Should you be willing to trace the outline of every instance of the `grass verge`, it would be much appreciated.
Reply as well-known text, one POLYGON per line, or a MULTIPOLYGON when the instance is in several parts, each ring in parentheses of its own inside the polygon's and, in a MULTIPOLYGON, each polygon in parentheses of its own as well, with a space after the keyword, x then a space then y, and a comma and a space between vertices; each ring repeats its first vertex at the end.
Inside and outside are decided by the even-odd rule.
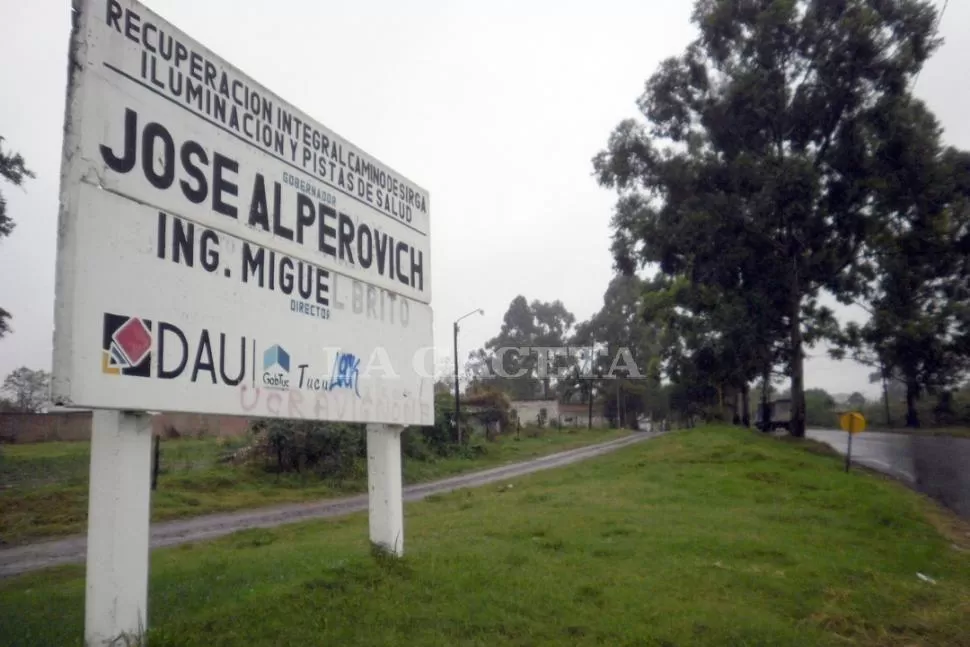
MULTIPOLYGON (((367 515, 242 532, 216 541, 154 552, 149 608, 152 647, 322 644, 357 645, 763 645, 970 645, 970 554, 959 549, 932 516, 946 514, 925 498, 896 483, 857 472, 843 473, 840 458, 742 430, 710 428, 673 433, 581 464, 517 479, 514 483, 452 493, 407 506, 406 559, 374 559, 367 548, 367 515)), ((83 620, 83 567, 64 567, 0 582, 0 634, 17 646, 79 644, 83 620)))
MULTIPOLYGON (((157 521, 285 503, 323 499, 366 491, 366 472, 358 478, 339 481, 324 480, 311 474, 271 474, 254 467, 219 464, 218 457, 243 442, 208 438, 163 440, 161 444, 162 473, 152 500, 152 519, 157 521)), ((87 517, 90 444, 86 442, 56 442, 9 446, 0 447, 0 544, 17 544, 48 537, 83 532, 87 517)), ((548 428, 524 433, 518 441, 510 435, 486 444, 486 453, 471 458, 453 457, 430 461, 404 460, 404 479, 406 483, 417 483, 531 458, 618 438, 631 432, 620 430, 572 428, 560 430, 548 428)))

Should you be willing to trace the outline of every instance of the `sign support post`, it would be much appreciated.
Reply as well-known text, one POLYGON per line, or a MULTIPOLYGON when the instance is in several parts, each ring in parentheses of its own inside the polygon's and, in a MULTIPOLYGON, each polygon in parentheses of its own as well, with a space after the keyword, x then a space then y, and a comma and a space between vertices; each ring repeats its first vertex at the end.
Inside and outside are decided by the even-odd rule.
POLYGON ((849 472, 851 463, 852 439, 855 434, 864 431, 866 425, 866 421, 863 415, 857 412, 848 412, 840 415, 840 425, 844 431, 848 432, 848 440, 845 464, 845 473, 849 472))
POLYGON ((851 463, 852 441, 854 435, 851 431, 848 434, 848 440, 846 457, 845 466, 845 472, 849 472, 851 463))
POLYGON ((91 647, 136 642, 147 629, 152 443, 148 411, 367 424, 370 540, 394 555, 403 555, 402 426, 434 424, 433 377, 415 364, 418 353, 433 346, 429 192, 322 125, 136 0, 73 0, 60 184, 51 397, 54 404, 93 409, 84 640, 91 647), (162 41, 188 57, 165 57, 162 41))
POLYGON ((401 460, 401 435, 403 427, 394 425, 376 424, 367 424, 367 449, 369 504, 369 531, 372 544, 396 556, 402 556, 404 543, 403 524, 403 494, 401 460))
POLYGON ((147 414, 95 409, 92 422, 85 602, 85 644, 89 647, 113 646, 123 636, 140 638, 147 627, 147 601, 149 562, 150 495, 152 440, 150 418, 147 414))

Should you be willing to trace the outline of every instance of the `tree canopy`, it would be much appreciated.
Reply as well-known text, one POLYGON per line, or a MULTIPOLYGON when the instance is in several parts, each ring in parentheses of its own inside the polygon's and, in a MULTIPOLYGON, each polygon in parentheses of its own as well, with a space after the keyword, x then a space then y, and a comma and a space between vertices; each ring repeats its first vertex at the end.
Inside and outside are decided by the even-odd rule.
POLYGON ((540 397, 549 397, 551 384, 555 381, 554 375, 568 359, 561 357, 549 357, 553 370, 542 376, 539 364, 540 358, 534 349, 541 348, 564 348, 570 337, 576 316, 569 312, 560 300, 549 302, 534 300, 530 303, 524 296, 518 295, 511 301, 498 334, 486 342, 485 347, 472 352, 466 365, 469 372, 474 376, 473 383, 488 379, 490 386, 507 393, 514 399, 534 399, 540 397))
POLYGON ((20 367, 6 376, 0 389, 4 393, 9 396, 12 407, 15 411, 35 413, 40 412, 49 401, 50 374, 42 370, 33 370, 27 367, 20 367))
MULTIPOLYGON (((35 177, 34 173, 27 168, 25 160, 20 153, 8 153, 3 150, 4 137, 0 136, 0 177, 15 186, 21 186, 26 179, 35 177)), ((15 223, 7 211, 7 201, 0 191, 0 240, 10 235, 15 227, 15 223)), ((0 339, 10 331, 9 321, 12 315, 0 306, 0 339)))
POLYGON ((832 315, 817 304, 822 289, 847 302, 863 292, 870 277, 862 260, 864 242, 882 227, 883 212, 874 206, 879 199, 880 155, 884 150, 888 124, 900 118, 899 106, 909 100, 908 85, 938 44, 934 34, 936 11, 923 0, 826 2, 819 0, 698 0, 691 19, 700 33, 681 56, 663 61, 637 103, 645 121, 625 120, 614 130, 606 149, 593 159, 599 182, 620 192, 615 214, 613 252, 618 266, 628 273, 652 263, 668 276, 679 276, 728 296, 742 294, 769 309, 785 333, 792 392, 792 434, 803 435, 805 424, 803 345, 831 329, 832 315))
POLYGON ((876 157, 879 189, 874 207, 883 214, 881 229, 873 233, 865 248, 864 261, 873 277, 860 299, 872 316, 864 325, 848 324, 834 355, 845 356, 847 348, 853 358, 878 368, 887 378, 897 371, 906 387, 907 425, 919 426, 916 401, 923 391, 939 391, 957 386, 965 373, 970 352, 970 295, 967 290, 970 247, 970 154, 943 146, 938 121, 921 102, 914 99, 893 107, 897 114, 887 115, 881 125, 886 131, 882 138, 883 154, 876 157))

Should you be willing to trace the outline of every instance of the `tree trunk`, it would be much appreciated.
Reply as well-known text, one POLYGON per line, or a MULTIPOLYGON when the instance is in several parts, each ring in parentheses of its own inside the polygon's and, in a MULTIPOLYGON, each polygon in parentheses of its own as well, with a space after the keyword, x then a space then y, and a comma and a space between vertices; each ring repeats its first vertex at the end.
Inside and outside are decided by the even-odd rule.
POLYGON ((883 366, 882 375, 883 397, 884 402, 886 423, 887 428, 892 428, 890 408, 888 383, 889 377, 886 370, 883 366))
POLYGON ((625 400, 626 396, 625 392, 620 388, 618 397, 618 401, 620 426, 622 428, 627 428, 627 409, 625 400))
POLYGON ((618 378, 616 384, 616 410, 615 412, 616 428, 622 428, 622 422, 620 414, 620 386, 618 378))
POLYGON ((750 428, 750 412, 749 391, 749 387, 746 382, 742 387, 741 393, 742 401, 742 423, 745 428, 750 428))
POLYGON ((769 402, 769 395, 771 367, 769 363, 766 363, 762 379, 761 408, 761 423, 759 428, 762 432, 766 432, 770 431, 771 415, 771 408, 769 402))
POLYGON ((791 401, 790 432, 793 437, 805 437, 805 415, 803 362, 802 349, 802 338, 800 310, 801 304, 801 295, 798 276, 797 261, 793 270, 791 289, 790 337, 791 345, 791 401))
POLYGON ((907 403, 906 426, 910 428, 920 428, 920 423, 918 413, 916 407, 916 403, 919 391, 918 385, 913 380, 907 380, 907 388, 906 399, 907 403))

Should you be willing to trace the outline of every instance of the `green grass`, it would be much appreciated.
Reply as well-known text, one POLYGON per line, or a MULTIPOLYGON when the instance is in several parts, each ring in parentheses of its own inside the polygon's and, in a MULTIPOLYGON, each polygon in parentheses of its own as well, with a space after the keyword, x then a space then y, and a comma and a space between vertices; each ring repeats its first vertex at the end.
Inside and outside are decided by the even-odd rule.
MULTIPOLYGON (((28 444, 0 446, 0 483, 7 489, 15 489, 22 492, 46 485, 59 485, 86 484, 89 474, 90 442, 46 442, 28 444)), ((244 437, 229 439, 210 438, 196 439, 185 438, 161 441, 161 463, 166 473, 184 473, 212 467, 222 455, 248 443, 248 439, 244 437)))
MULTIPOLYGON (((923 498, 892 481, 859 472, 843 473, 840 460, 815 443, 768 438, 742 430, 709 428, 673 433, 578 465, 516 479, 513 489, 501 484, 439 496, 406 507, 406 558, 400 561, 370 556, 365 515, 242 532, 216 541, 153 552, 149 607, 152 647, 311 645, 405 645, 412 647, 447 645, 657 645, 872 646, 970 645, 970 554, 954 547, 953 541, 967 542, 966 527, 923 498), (935 585, 918 579, 917 572, 935 579, 935 585)), ((83 623, 83 568, 75 565, 0 582, 0 633, 9 645, 78 645, 83 623)))
MULTIPOLYGON (((312 475, 274 475, 253 467, 222 464, 217 460, 227 452, 246 443, 245 439, 209 439, 165 440, 161 441, 162 467, 158 488, 152 495, 152 519, 156 521, 284 503, 336 497, 366 490, 366 472, 359 478, 336 482, 324 480, 312 475)), ((23 445, 11 445, 0 447, 0 543, 16 544, 53 536, 83 532, 86 525, 90 446, 87 442, 57 442, 23 445)), ((529 437, 524 431, 520 440, 507 436, 496 442, 487 442, 487 453, 473 458, 444 458, 429 462, 406 459, 404 466, 405 483, 416 483, 610 440, 626 435, 628 430, 579 429, 544 429, 539 436, 529 437)))

